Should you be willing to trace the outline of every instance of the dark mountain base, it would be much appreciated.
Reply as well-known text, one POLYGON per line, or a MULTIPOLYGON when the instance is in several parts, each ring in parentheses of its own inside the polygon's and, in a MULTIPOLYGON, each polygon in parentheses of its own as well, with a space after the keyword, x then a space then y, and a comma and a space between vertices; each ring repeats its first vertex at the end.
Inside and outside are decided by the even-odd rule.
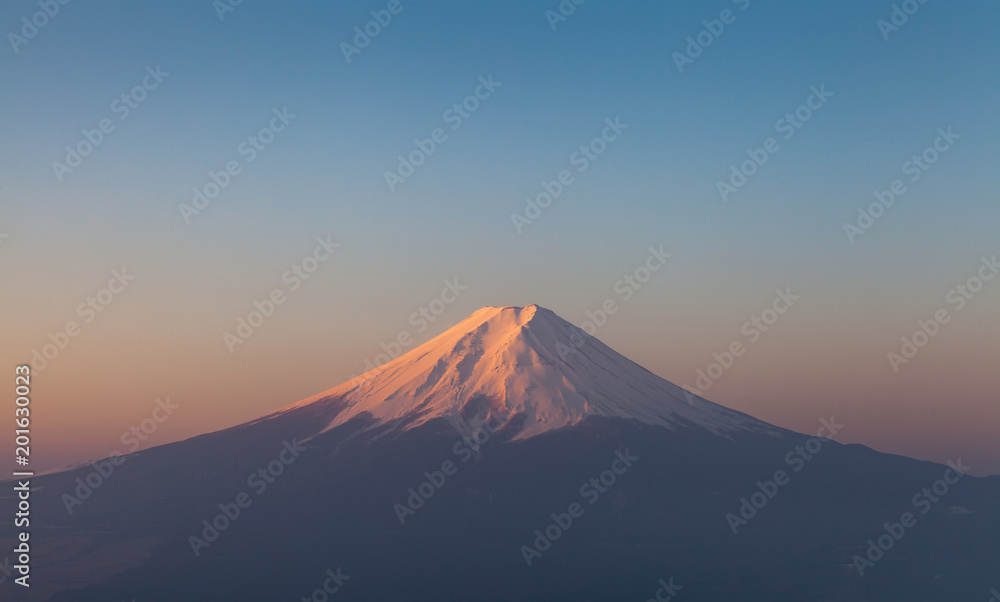
MULTIPOLYGON (((508 441, 504 430, 491 435, 475 454, 449 424, 439 420, 404 433, 357 420, 312 439, 263 489, 246 477, 281 458, 284 441, 309 435, 303 425, 322 422, 313 406, 280 417, 144 452, 130 458, 69 516, 61 499, 90 468, 36 479, 36 556, 31 597, 56 600, 298 600, 310 596, 341 569, 329 600, 640 601, 653 598, 663 582, 677 587, 675 600, 847 601, 904 602, 986 599, 1000 577, 1000 479, 964 477, 923 514, 912 498, 944 476, 946 467, 829 442, 809 460, 789 462, 786 456, 807 437, 748 435, 729 440, 695 428, 678 432, 633 422, 591 418, 578 425, 522 441, 508 441), (917 520, 862 577, 852 561, 907 511, 917 520), (780 470, 789 477, 735 536, 726 518, 780 470), (196 558, 188 536, 203 537, 203 522, 222 514, 218 504, 236 505, 242 491, 251 502, 196 558), (407 498, 427 480, 433 495, 410 515, 407 498), (528 566, 522 546, 545 547, 535 530, 558 535, 528 566), (580 487, 603 474, 608 485, 580 487)), ((5 600, 10 583, 0 585, 5 600)))

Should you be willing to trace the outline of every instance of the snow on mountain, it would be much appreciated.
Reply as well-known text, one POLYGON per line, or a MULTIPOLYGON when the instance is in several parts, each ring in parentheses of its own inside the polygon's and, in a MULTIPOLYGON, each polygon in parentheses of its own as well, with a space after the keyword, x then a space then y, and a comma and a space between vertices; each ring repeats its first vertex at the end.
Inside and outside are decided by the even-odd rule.
POLYGON ((435 418, 456 419, 469 402, 485 404, 475 409, 481 420, 494 419, 505 423, 517 415, 521 420, 517 438, 525 438, 580 422, 588 416, 630 419, 674 429, 684 426, 697 426, 723 436, 745 431, 777 435, 779 428, 695 396, 688 397, 683 389, 649 372, 545 308, 533 304, 525 307, 484 307, 439 336, 363 376, 283 409, 281 413, 312 404, 321 404, 337 400, 347 404, 324 430, 328 430, 366 413, 381 422, 412 428, 435 418))

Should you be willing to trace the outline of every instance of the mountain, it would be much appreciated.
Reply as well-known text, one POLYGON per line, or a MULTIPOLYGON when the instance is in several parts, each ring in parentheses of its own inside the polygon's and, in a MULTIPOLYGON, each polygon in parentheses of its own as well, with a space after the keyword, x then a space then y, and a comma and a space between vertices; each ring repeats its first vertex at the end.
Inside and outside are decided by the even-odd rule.
POLYGON ((336 413, 324 432, 364 414, 401 428, 413 428, 434 419, 459 417, 479 398, 491 403, 475 410, 482 419, 507 422, 517 416, 516 440, 578 424, 588 417, 629 419, 670 429, 697 426, 718 434, 750 432, 778 434, 780 429, 724 407, 701 399, 695 404, 687 401, 683 390, 634 363, 545 308, 532 305, 525 307, 484 307, 433 340, 375 370, 321 394, 288 407, 288 411, 333 400, 344 409, 336 413))
MULTIPOLYGON (((958 458, 952 467, 918 461, 830 440, 841 427, 834 417, 817 417, 817 437, 787 431, 683 392, 542 307, 484 307, 445 333, 366 375, 243 425, 33 480, 33 586, 29 594, 0 582, 0 595, 33 600, 497 600, 552 601, 645 600, 879 601, 985 600, 1000 576, 1000 479, 967 476, 958 458)), ((0 547, 13 549, 10 523, 0 525, 0 547)), ((15 504, 5 485, 2 504, 15 504)))

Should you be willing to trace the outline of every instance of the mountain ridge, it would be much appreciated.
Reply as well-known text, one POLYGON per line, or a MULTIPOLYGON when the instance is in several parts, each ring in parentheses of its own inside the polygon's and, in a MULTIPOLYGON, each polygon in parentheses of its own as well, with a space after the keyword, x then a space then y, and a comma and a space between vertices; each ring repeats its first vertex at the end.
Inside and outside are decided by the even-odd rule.
MULTIPOLYGON (((34 478, 34 514, 42 517, 32 538, 39 588, 32 588, 31 600, 289 600, 330 567, 343 566, 351 580, 339 600, 523 600, 527 602, 645 599, 651 579, 667 567, 694 600, 931 602, 976 598, 1000 558, 1000 477, 962 478, 878 564, 860 575, 855 564, 914 497, 943 476, 947 467, 828 440, 813 451, 817 438, 771 426, 702 399, 688 405, 681 390, 589 337, 563 358, 553 347, 581 331, 544 308, 485 307, 362 383, 350 382, 248 423, 134 453, 111 471, 107 462, 34 478), (534 531, 575 501, 587 510, 537 561, 527 565, 522 545, 542 545, 534 531), (602 481, 617 449, 641 458, 620 480, 602 481), (599 474, 607 493, 586 500, 581 486, 599 474), (578 415, 555 412, 534 423, 543 409, 571 410, 554 402, 580 402, 578 415), (416 513, 401 523, 398 502, 416 513), (515 400, 488 387, 508 385, 515 400), (302 456, 286 459, 290 445, 302 456), (741 517, 737 533, 730 517, 741 517)), ((0 546, 17 545, 0 525, 0 546)))
POLYGON ((690 394, 680 387, 648 371, 544 307, 532 304, 525 306, 485 306, 436 337, 388 363, 346 383, 282 408, 279 413, 339 401, 343 406, 321 432, 327 431, 365 414, 379 422, 413 428, 435 418, 454 419, 475 400, 484 405, 482 420, 503 419, 505 424, 517 416, 521 421, 515 438, 527 438, 562 427, 576 425, 589 416, 630 419, 671 429, 694 426, 725 436, 744 430, 777 435, 785 430, 690 394))

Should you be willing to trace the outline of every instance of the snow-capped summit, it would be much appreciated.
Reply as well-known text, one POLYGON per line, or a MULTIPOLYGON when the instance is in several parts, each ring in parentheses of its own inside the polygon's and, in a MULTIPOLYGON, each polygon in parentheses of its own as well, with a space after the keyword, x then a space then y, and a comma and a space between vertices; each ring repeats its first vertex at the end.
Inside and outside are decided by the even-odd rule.
POLYGON ((670 428, 698 426, 721 435, 742 431, 777 433, 782 430, 735 411, 687 394, 683 389, 647 371, 547 309, 533 304, 525 307, 483 307, 442 334, 385 365, 326 392, 291 405, 286 410, 339 399, 343 406, 326 430, 366 413, 379 421, 412 428, 435 418, 455 419, 471 402, 480 418, 506 421, 519 416, 519 439, 578 423, 588 416, 629 419, 670 428))

